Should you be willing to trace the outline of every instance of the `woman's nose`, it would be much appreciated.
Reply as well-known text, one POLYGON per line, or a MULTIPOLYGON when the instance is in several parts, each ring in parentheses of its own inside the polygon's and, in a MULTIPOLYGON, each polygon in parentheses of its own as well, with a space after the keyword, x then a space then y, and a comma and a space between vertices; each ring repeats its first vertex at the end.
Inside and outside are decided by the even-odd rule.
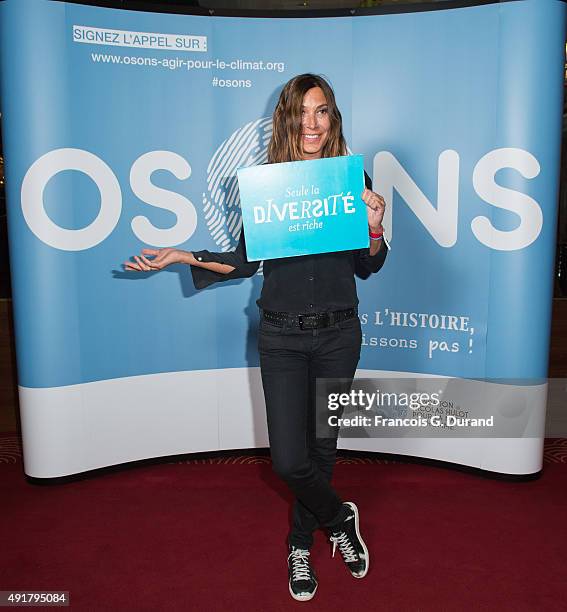
POLYGON ((303 117, 303 126, 311 129, 315 129, 317 126, 317 119, 315 113, 305 113, 303 117))

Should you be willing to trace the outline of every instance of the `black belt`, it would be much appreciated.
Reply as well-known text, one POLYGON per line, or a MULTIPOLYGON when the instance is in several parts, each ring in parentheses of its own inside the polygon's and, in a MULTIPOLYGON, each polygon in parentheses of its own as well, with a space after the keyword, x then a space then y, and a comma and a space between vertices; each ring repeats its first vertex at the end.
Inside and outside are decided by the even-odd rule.
POLYGON ((356 308, 351 308, 347 309, 330 312, 302 314, 297 315, 285 312, 262 310, 262 318, 266 321, 277 326, 282 327, 286 325, 296 326, 302 329, 308 329, 323 328, 331 326, 336 323, 348 320, 357 317, 358 313, 356 308))

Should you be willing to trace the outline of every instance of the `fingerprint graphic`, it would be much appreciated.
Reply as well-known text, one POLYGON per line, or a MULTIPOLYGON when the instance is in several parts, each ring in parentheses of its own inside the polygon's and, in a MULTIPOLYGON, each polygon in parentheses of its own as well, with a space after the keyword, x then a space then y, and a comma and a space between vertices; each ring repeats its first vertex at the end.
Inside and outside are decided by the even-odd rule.
POLYGON ((266 456, 247 456, 249 455, 243 456, 239 455, 235 456, 215 457, 209 458, 187 459, 176 462, 178 464, 217 465, 221 464, 225 465, 232 464, 248 465, 269 464, 271 463, 271 459, 266 456))
POLYGON ((0 434, 0 464, 7 463, 13 464, 17 463, 21 460, 22 452, 20 441, 17 434, 0 434))
POLYGON ((393 460, 369 456, 365 457, 360 457, 342 456, 338 455, 336 459, 336 463, 346 465, 369 464, 392 464, 397 462, 393 460))
POLYGON ((267 161, 267 148, 272 132, 272 117, 264 117, 245 125, 237 130, 221 144, 214 154, 207 168, 207 192, 203 194, 203 208, 208 229, 211 236, 221 251, 225 252, 235 248, 241 228, 242 222, 236 168, 262 164, 267 161))
POLYGON ((553 439, 546 439, 545 441, 543 458, 546 463, 567 463, 567 438, 555 438, 553 439))

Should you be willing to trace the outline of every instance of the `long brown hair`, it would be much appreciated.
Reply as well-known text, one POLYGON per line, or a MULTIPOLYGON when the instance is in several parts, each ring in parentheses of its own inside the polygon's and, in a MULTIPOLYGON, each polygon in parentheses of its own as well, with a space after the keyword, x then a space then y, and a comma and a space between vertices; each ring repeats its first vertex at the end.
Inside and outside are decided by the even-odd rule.
POLYGON ((337 105, 332 87, 322 76, 307 73, 296 76, 287 82, 281 93, 273 114, 273 128, 272 135, 268 148, 268 163, 276 163, 301 160, 303 153, 301 143, 302 125, 301 110, 304 96, 311 88, 318 87, 323 91, 328 107, 328 114, 330 121, 330 127, 329 134, 322 151, 322 157, 335 157, 347 154, 346 142, 342 132, 342 117, 337 105))

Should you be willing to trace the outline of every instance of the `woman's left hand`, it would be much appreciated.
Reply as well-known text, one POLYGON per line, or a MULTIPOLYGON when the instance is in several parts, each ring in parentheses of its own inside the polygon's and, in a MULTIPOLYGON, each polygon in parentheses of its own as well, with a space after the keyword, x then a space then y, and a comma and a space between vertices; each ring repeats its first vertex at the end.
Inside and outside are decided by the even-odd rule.
POLYGON ((365 188, 361 197, 367 207, 368 224, 371 232, 375 233, 379 233, 383 230, 382 226, 382 222, 385 209, 385 201, 382 196, 366 188, 365 188))

